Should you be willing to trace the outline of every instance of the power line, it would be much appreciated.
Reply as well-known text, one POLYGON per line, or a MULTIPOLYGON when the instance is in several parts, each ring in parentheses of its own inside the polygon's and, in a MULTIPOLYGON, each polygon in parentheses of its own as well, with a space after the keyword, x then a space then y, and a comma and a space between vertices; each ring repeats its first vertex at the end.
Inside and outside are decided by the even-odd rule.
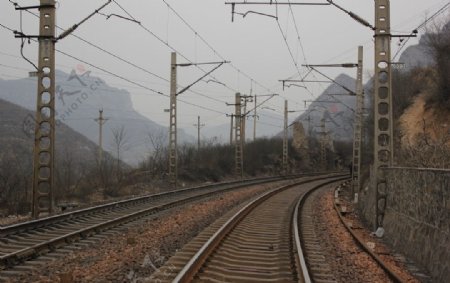
POLYGON ((14 33, 16 31, 0 23, 0 26, 14 33))
MULTIPOLYGON (((146 27, 132 15, 121 5, 119 4, 117 0, 112 0, 118 7, 132 19, 136 21, 138 25, 154 37, 173 51, 177 53, 186 60, 191 63, 194 63, 180 52, 153 32, 146 27)), ((168 7, 171 10, 194 32, 216 55, 218 55, 220 59, 225 60, 225 58, 218 53, 202 36, 200 36, 198 32, 177 12, 164 0, 163 1, 168 7)), ((212 75, 208 75, 212 78, 222 84, 227 88, 235 92, 239 92, 238 91, 221 82, 215 77, 212 75)), ((194 65, 206 74, 207 73, 204 69, 197 65, 194 65)), ((243 73, 247 77, 259 85, 259 83, 252 78, 247 75, 243 73)), ((235 68, 238 72, 238 73, 242 73, 240 70, 235 68)), ((264 88, 268 90, 265 86, 264 88)))
MULTIPOLYGON (((200 39, 208 48, 222 60, 226 61, 226 60, 210 43, 206 41, 206 39, 197 32, 176 10, 169 4, 168 4, 166 0, 162 0, 173 13, 200 39)), ((269 92, 273 92, 269 88, 263 85, 259 82, 246 73, 242 71, 231 62, 229 64, 234 70, 243 75, 247 78, 254 82, 263 89, 269 92)), ((236 90, 233 91, 237 92, 236 90)))
MULTIPOLYGON (((68 57, 81 62, 111 75, 128 82, 137 86, 145 89, 155 93, 166 97, 170 97, 170 96, 162 92, 148 87, 117 74, 100 67, 69 54, 60 50, 56 49, 56 51, 68 57)), ((226 115, 226 113, 210 108, 192 103, 184 100, 178 99, 179 101, 184 103, 188 105, 194 106, 194 107, 213 112, 220 113, 226 115)))
MULTIPOLYGON (((113 57, 129 65, 166 82, 168 82, 168 80, 150 71, 103 48, 81 37, 74 34, 70 34, 73 36, 83 42, 113 57)), ((117 1, 113 0, 114 3, 124 12, 145 30, 162 43, 174 51, 180 54, 183 58, 192 63, 192 61, 190 60, 180 52, 143 25, 135 18, 121 5, 117 1)), ((217 52, 194 28, 177 12, 165 1, 163 0, 169 8, 171 10, 206 44, 217 56, 224 60, 224 57, 217 52)), ((243 72, 234 65, 231 66, 239 73, 242 74, 253 81, 262 88, 269 89, 258 82, 251 77, 247 74, 243 72)), ((211 97, 194 90, 188 90, 191 92, 198 95, 221 103, 225 103, 226 101, 211 97)), ((236 90, 231 88, 225 84, 221 83, 227 88, 233 91, 237 92, 236 90)), ((39 16, 27 10, 27 12, 38 18, 39 16)), ((207 72, 204 69, 198 66, 197 67, 205 73, 207 72)), ((106 71, 106 75, 107 74, 115 76, 107 71, 106 71)), ((219 81, 213 76, 211 76, 214 80, 219 81)), ((57 26, 59 29, 63 30, 61 27, 57 26)), ((14 4, 17 6, 19 4, 14 4)), ((12 29, 9 30, 13 31, 12 29)))
MULTIPOLYGON (((162 92, 143 85, 134 81, 117 74, 106 69, 95 65, 82 59, 69 54, 61 50, 57 49, 55 49, 55 51, 65 56, 75 60, 83 63, 103 72, 120 79, 137 86, 157 94, 167 97, 169 97, 169 95, 165 94, 162 92)), ((186 101, 180 99, 179 101, 192 106, 205 110, 226 115, 226 113, 214 109, 199 105, 186 101)), ((0 24, 0 26, 7 29, 11 31, 15 31, 14 30, 2 24, 0 24)))
MULTIPOLYGON (((303 78, 303 74, 302 76, 298 63, 296 61, 292 51, 287 41, 287 37, 288 36, 283 33, 281 25, 280 25, 278 17, 276 17, 276 20, 278 28, 282 36, 289 53, 292 61, 300 78, 303 78)), ((295 19, 294 15, 292 14, 292 16, 294 20, 295 27, 297 34, 297 39, 302 49, 303 55, 306 62, 306 58, 302 42, 301 44, 299 32, 295 19)), ((304 85, 305 90, 312 96, 314 97, 314 94, 304 85)), ((290 1, 288 1, 288 3, 291 13, 292 13, 292 9, 290 1)))
MULTIPOLYGON (((119 8, 131 18, 136 21, 137 24, 148 33, 170 49, 178 54, 182 57, 187 61, 191 63, 195 63, 190 60, 182 53, 172 46, 166 41, 165 41, 160 37, 153 32, 139 21, 121 5, 116 0, 112 0, 119 8)), ((194 65, 205 74, 208 72, 205 70, 201 67, 197 65, 194 65)), ((224 83, 223 84, 224 86, 229 89, 235 92, 237 92, 237 91, 228 86, 224 83)), ((212 75, 208 75, 215 80, 220 81, 212 75)))
POLYGON ((302 43, 298 26, 293 12, 292 6, 289 0, 288 0, 290 13, 292 17, 294 25, 297 35, 297 39, 301 48, 303 57, 305 64, 308 64, 303 44, 302 43))
MULTIPOLYGON (((425 26, 426 26, 427 23, 442 13, 450 6, 450 3, 447 3, 430 17, 430 18, 427 19, 422 23, 415 28, 410 34, 411 35, 415 34, 419 30, 425 26)), ((407 37, 403 42, 395 54, 392 60, 395 60, 396 58, 400 53, 403 48, 404 48, 411 37, 407 37)))
POLYGON ((287 36, 283 33, 282 28, 277 18, 276 23, 277 21, 277 25, 282 36, 289 53, 289 54, 294 65, 299 76, 300 77, 302 77, 301 72, 299 68, 298 64, 295 59, 292 51, 287 41, 287 36))
MULTIPOLYGON (((146 69, 130 61, 125 59, 120 56, 113 53, 87 40, 77 35, 72 33, 70 35, 87 44, 113 57, 127 64, 144 72, 162 80, 168 83, 170 81, 169 80, 146 69)), ((227 102, 207 95, 206 95, 194 90, 188 90, 191 92, 198 95, 214 101, 222 103, 226 103, 227 102)), ((26 10, 28 13, 38 18, 40 16, 28 10, 26 10)), ((21 7, 16 3, 12 2, 15 7, 21 7)), ((63 28, 57 25, 56 26, 56 27, 61 30, 65 30, 63 28)), ((133 18, 134 19, 136 23, 140 24, 140 22, 139 22, 133 18)), ((115 0, 114 2, 120 7, 121 7, 115 0)), ((125 10, 124 11, 128 14, 125 10)))

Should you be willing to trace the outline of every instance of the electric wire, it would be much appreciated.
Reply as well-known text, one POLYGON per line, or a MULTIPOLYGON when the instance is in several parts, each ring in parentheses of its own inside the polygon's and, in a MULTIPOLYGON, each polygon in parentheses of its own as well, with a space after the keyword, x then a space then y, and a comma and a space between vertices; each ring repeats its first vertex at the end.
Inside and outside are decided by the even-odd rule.
MULTIPOLYGON (((289 53, 292 61, 296 69, 298 76, 302 79, 306 78, 310 71, 305 74, 307 75, 302 75, 297 62, 296 61, 292 51, 287 41, 287 35, 284 34, 282 30, 282 29, 277 16, 276 20, 278 27, 279 30, 282 36, 289 53)), ((292 6, 289 0, 289 7, 292 17, 294 21, 295 28, 297 35, 297 39, 301 47, 304 59, 306 62, 306 57, 302 42, 301 41, 299 30, 292 10, 292 6)), ((312 97, 316 96, 309 90, 307 86, 303 83, 303 87, 312 97)), ((280 97, 284 98, 289 101, 293 100, 287 99, 283 96, 280 97)), ((292 101, 295 103, 299 105, 300 105, 297 101, 292 101)), ((292 78, 296 76, 295 75, 290 77, 292 78)))
MULTIPOLYGON (((445 11, 450 5, 450 3, 447 3, 436 12, 430 17, 428 18, 422 23, 415 28, 409 35, 412 35, 417 31, 421 29, 427 25, 427 23, 445 11)), ((393 57, 392 61, 395 60, 400 53, 406 45, 411 37, 407 37, 402 43, 398 49, 393 57)))
MULTIPOLYGON (((107 69, 100 67, 79 58, 57 49, 55 49, 58 53, 62 54, 68 57, 83 63, 101 71, 109 74, 127 82, 135 85, 142 88, 150 91, 157 94, 170 98, 170 95, 168 95, 162 92, 143 85, 134 81, 117 74, 107 70, 107 69)), ((207 107, 195 104, 181 99, 177 99, 177 101, 183 102, 185 104, 198 108, 209 111, 226 115, 226 113, 207 107)))
MULTIPOLYGON (((153 76, 162 80, 168 83, 170 81, 169 80, 146 69, 130 61, 125 59, 120 56, 113 53, 87 40, 73 33, 70 34, 70 35, 87 44, 113 57, 133 67, 153 76)), ((188 91, 198 95, 214 101, 222 103, 226 103, 226 101, 222 100, 212 97, 191 89, 188 90, 188 91)), ((30 11, 26 10, 28 13, 38 18, 40 16, 30 11)), ((15 7, 20 7, 20 5, 14 2, 10 1, 10 2, 14 4, 15 7)), ((64 31, 64 30, 61 26, 55 25, 58 29, 64 31)), ((133 19, 136 23, 140 24, 140 22, 133 18, 133 19)), ((34 65, 31 61, 30 63, 34 65)), ((178 87, 182 87, 184 86, 180 86, 178 87)))
MULTIPOLYGON (((193 64, 193 62, 171 45, 142 24, 129 12, 121 5, 119 4, 117 0, 112 0, 119 8, 131 18, 137 22, 138 22, 138 25, 159 41, 170 49, 178 54, 187 61, 193 64)), ((176 12, 173 8, 164 1, 170 10, 174 11, 175 15, 176 15, 199 37, 202 41, 207 42, 204 38, 200 36, 198 32, 182 18, 180 14, 176 12)), ((215 77, 212 74, 208 76, 215 80, 219 82, 231 91, 238 92, 238 91, 221 82, 215 77)), ((225 61, 224 57, 219 54, 210 44, 207 44, 221 59, 225 61)), ((207 73, 204 69, 197 65, 194 65, 199 69, 206 74, 207 73)), ((245 74, 245 76, 254 81, 259 85, 257 81, 250 77, 245 74)), ((238 69, 237 69, 238 73, 243 73, 238 69)), ((264 88, 270 91, 270 90, 265 87, 264 88)))
MULTIPOLYGON (((194 64, 194 62, 189 59, 182 53, 166 41, 165 41, 159 36, 155 34, 155 33, 145 26, 132 15, 120 4, 116 0, 112 0, 119 8, 131 18, 136 21, 139 26, 148 33, 155 38, 164 45, 181 56, 181 57, 187 61, 192 64, 194 64)), ((197 68, 206 74, 207 72, 205 69, 197 65, 193 65, 197 68)), ((237 92, 237 91, 233 89, 224 83, 223 83, 225 87, 232 91, 237 92)), ((220 81, 212 75, 208 75, 215 80, 220 81)))
MULTIPOLYGON (((93 64, 87 61, 67 53, 61 50, 55 48, 55 51, 65 56, 75 60, 83 63, 103 72, 132 84, 149 91, 166 97, 170 97, 170 96, 160 91, 151 88, 122 76, 110 71, 106 69, 93 64)), ((177 100, 181 102, 188 105, 205 110, 226 115, 226 113, 207 107, 199 105, 180 99, 177 100)), ((14 32, 14 30, 0 23, 0 27, 1 26, 9 30, 14 32)))
MULTIPOLYGON (((149 74, 166 82, 168 82, 168 80, 136 64, 129 61, 81 37, 74 34, 70 34, 73 36, 83 42, 113 57, 129 65, 149 74)), ((163 40, 150 30, 144 26, 126 10, 117 1, 113 0, 116 5, 129 16, 138 24, 153 36, 168 47, 182 56, 183 58, 192 63, 189 59, 178 51, 163 40)), ((221 55, 200 35, 198 33, 187 21, 166 2, 164 1, 170 10, 172 10, 197 36, 218 56, 223 60, 225 60, 223 56, 221 55)), ((225 101, 208 96, 193 90, 188 90, 191 92, 204 97, 218 102, 225 103, 225 101)), ((261 87, 269 90, 271 90, 267 88, 233 65, 236 70, 252 80, 261 87)), ((39 16, 29 11, 26 11, 31 14, 39 18, 39 16)), ((226 85, 222 83, 222 84, 229 89, 237 92, 236 90, 232 89, 226 85)), ((113 74, 105 70, 105 73, 114 76, 113 74)), ((218 81, 214 76, 210 76, 215 80, 218 81)), ((201 68, 196 66, 204 72, 207 72, 201 68)), ((57 26, 59 29, 63 30, 61 27, 57 26)), ((14 3, 15 7, 19 4, 14 3)), ((137 85, 141 87, 140 83, 137 85)))
MULTIPOLYGON (((173 13, 200 39, 208 48, 222 60, 226 61, 226 59, 202 36, 193 28, 191 24, 190 24, 172 7, 166 0, 162 0, 173 13)), ((246 73, 241 70, 237 67, 231 62, 229 64, 233 69, 239 73, 243 74, 245 77, 253 81, 260 87, 265 90, 269 92, 273 92, 269 88, 263 85, 259 82, 246 73)))

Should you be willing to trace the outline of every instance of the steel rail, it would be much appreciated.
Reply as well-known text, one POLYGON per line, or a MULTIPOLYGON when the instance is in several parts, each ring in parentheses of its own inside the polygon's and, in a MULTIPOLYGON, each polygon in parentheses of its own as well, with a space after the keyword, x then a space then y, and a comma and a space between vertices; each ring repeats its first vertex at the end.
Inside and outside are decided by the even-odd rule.
MULTIPOLYGON (((354 241, 357 245, 374 259, 377 263, 386 273, 390 279, 394 282, 399 283, 404 282, 396 273, 385 264, 383 260, 370 249, 359 236, 354 233, 349 225, 345 222, 343 217, 336 204, 336 202, 332 202, 334 203, 333 205, 336 212, 340 220, 340 221, 346 229, 351 235, 354 241)), ((335 189, 338 190, 338 188, 335 189)))
POLYGON ((223 186, 239 184, 245 185, 249 182, 262 182, 272 180, 277 180, 293 178, 300 176, 304 176, 305 174, 299 175, 292 175, 284 177, 277 176, 258 178, 260 179, 250 179, 217 183, 171 191, 147 195, 132 198, 86 208, 68 212, 43 218, 1 227, 0 228, 0 238, 13 234, 24 232, 28 230, 40 228, 66 220, 73 219, 77 217, 89 215, 93 213, 97 213, 101 211, 106 211, 121 206, 131 205, 156 199, 186 192, 190 192, 209 189, 219 186, 223 186))
MULTIPOLYGON (((200 199, 216 195, 219 192, 224 192, 241 188, 247 186, 287 179, 284 177, 267 177, 256 180, 235 181, 219 184, 226 187, 220 190, 215 189, 205 193, 198 194, 162 204, 153 206, 129 213, 124 215, 120 215, 112 219, 100 219, 100 223, 81 228, 69 233, 61 235, 31 246, 0 256, 0 264, 5 268, 13 266, 25 260, 39 256, 41 252, 53 251, 58 248, 79 240, 81 238, 83 239, 100 232, 138 219, 173 207, 178 206, 200 199)), ((106 207, 110 208, 115 207, 119 207, 119 204, 131 204, 125 200, 110 204, 94 207, 95 212, 103 213, 106 209, 96 209, 106 207)), ((173 191, 166 193, 157 194, 157 196, 174 196, 181 191, 186 192, 195 192, 195 189, 186 189, 178 191, 173 191)), ((94 215, 94 212, 86 210, 76 211, 77 214, 87 211, 90 213, 84 214, 80 216, 94 215)), ((216 188, 218 184, 198 187, 202 189, 209 188, 216 188)), ((76 220, 69 213, 63 219, 76 220)), ((24 223, 27 228, 31 233, 34 232, 30 227, 31 223, 24 223)), ((142 199, 146 197, 139 197, 135 199, 142 199)), ((83 222, 78 223, 83 225, 83 222)), ((23 229, 18 230, 23 231, 23 229)))
POLYGON ((288 189, 304 184, 331 178, 333 178, 333 180, 328 181, 314 187, 307 192, 312 191, 331 183, 346 179, 348 179, 348 175, 341 175, 329 176, 329 175, 313 179, 301 181, 274 189, 267 192, 252 201, 242 208, 236 213, 211 236, 181 270, 172 282, 191 282, 210 256, 217 248, 224 239, 243 219, 257 207, 272 197, 288 189))
POLYGON ((307 264, 305 254, 302 246, 303 246, 300 234, 299 215, 299 211, 308 197, 312 193, 318 189, 324 186, 335 182, 345 180, 349 178, 343 178, 339 180, 334 180, 320 185, 310 190, 300 197, 296 205, 293 220, 294 234, 294 238, 297 251, 296 255, 297 259, 300 264, 300 269, 302 277, 302 282, 307 283, 311 283, 312 281, 309 270, 307 264))
POLYGON ((301 202, 301 200, 299 200, 296 205, 292 222, 293 222, 294 236, 295 245, 297 250, 297 257, 299 265, 299 272, 300 270, 299 276, 301 275, 304 283, 310 283, 312 282, 307 268, 306 261, 301 243, 300 236, 298 220, 299 220, 299 210, 301 202))

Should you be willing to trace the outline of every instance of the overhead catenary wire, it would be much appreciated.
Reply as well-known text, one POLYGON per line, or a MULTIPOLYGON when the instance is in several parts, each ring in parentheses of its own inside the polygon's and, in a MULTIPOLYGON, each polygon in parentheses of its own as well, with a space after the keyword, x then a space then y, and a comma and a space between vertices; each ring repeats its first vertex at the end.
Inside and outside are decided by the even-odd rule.
MULTIPOLYGON (((450 2, 446 4, 437 11, 430 17, 420 24, 414 29, 412 31, 409 35, 413 35, 414 34, 421 29, 426 26, 428 22, 432 20, 436 17, 442 13, 448 8, 450 7, 450 2)), ((393 57, 392 60, 395 60, 400 53, 406 45, 411 37, 408 36, 401 44, 400 46, 393 57)))
POLYGON ((289 10, 293 20, 294 25, 297 35, 297 39, 299 43, 302 52, 304 63, 307 64, 309 64, 306 62, 308 62, 303 44, 301 40, 300 34, 296 19, 294 14, 293 11, 292 4, 291 6, 290 0, 288 0, 289 6, 289 10))
MULTIPOLYGON (((112 0, 118 7, 132 19, 136 21, 139 26, 148 33, 155 38, 164 45, 166 46, 174 52, 175 52, 179 55, 184 59, 190 63, 195 63, 174 47, 170 45, 168 41, 164 41, 161 37, 156 34, 147 27, 145 26, 139 21, 120 4, 116 0, 112 0)), ((197 65, 194 66, 196 67, 204 73, 208 72, 203 68, 197 65)), ((238 92, 224 83, 223 84, 224 86, 234 92, 238 92)), ((212 78, 217 81, 221 81, 212 75, 208 75, 212 78)))
MULTIPOLYGON (((167 6, 169 10, 170 10, 189 28, 196 36, 196 38, 198 38, 216 55, 222 60, 226 60, 225 57, 220 54, 202 35, 190 24, 181 16, 181 14, 176 11, 166 0, 162 0, 167 6)), ((242 71, 230 62, 229 65, 238 73, 238 77, 240 75, 246 76, 245 77, 263 89, 269 92, 273 92, 271 89, 263 85, 252 77, 242 71)), ((256 107, 259 108, 265 103, 263 103, 259 105, 256 107)), ((235 90, 233 90, 237 92, 239 91, 235 90)), ((302 48, 303 50, 303 45, 302 48)))
MULTIPOLYGON (((162 92, 146 86, 142 84, 138 83, 123 76, 117 74, 104 68, 100 67, 82 59, 58 49, 55 49, 55 51, 65 56, 75 60, 83 63, 103 72, 125 81, 129 83, 137 86, 147 90, 153 93, 167 97, 169 97, 170 96, 162 92)), ((188 105, 205 110, 226 115, 226 113, 207 107, 199 105, 180 99, 179 100, 179 101, 188 105)), ((14 32, 14 30, 2 24, 0 24, 0 26, 13 32, 14 32)))
MULTIPOLYGON (((204 37, 193 28, 191 24, 190 24, 172 7, 166 0, 162 0, 167 6, 169 10, 170 10, 198 37, 208 48, 222 60, 226 60, 204 37)), ((241 70, 232 63, 231 61, 229 65, 239 73, 243 75, 247 78, 253 81, 260 87, 265 90, 269 92, 273 92, 271 89, 265 86, 256 80, 246 73, 241 70)))
MULTIPOLYGON (((118 7, 132 19, 138 22, 138 25, 154 37, 159 41, 178 54, 187 61, 193 64, 193 62, 183 54, 181 53, 167 42, 146 27, 139 21, 129 12, 116 0, 112 0, 118 7)), ((188 26, 202 41, 207 42, 192 26, 188 24, 186 20, 182 19, 181 15, 179 13, 175 13, 184 23, 188 25, 188 26)), ((239 92, 237 90, 233 89, 227 85, 223 83, 212 75, 208 75, 213 79, 223 84, 227 88, 235 92, 239 92)), ((220 58, 225 61, 225 58, 218 53, 210 44, 207 44, 220 58)), ((208 72, 196 64, 195 66, 199 69, 206 74, 208 72)), ((164 1, 172 11, 175 11, 168 3, 164 1)), ((252 80, 259 85, 257 81, 250 77, 247 77, 252 80)), ((238 73, 242 72, 237 68, 238 73)), ((261 105, 256 108, 259 108, 262 104, 261 105)), ((247 76, 246 74, 243 75, 247 76)))
MULTIPOLYGON (((168 80, 140 66, 125 59, 85 39, 72 33, 72 35, 76 38, 93 47, 119 60, 153 76, 168 82, 168 80)), ((169 4, 169 7, 176 15, 182 19, 185 24, 189 26, 189 28, 195 32, 196 34, 211 50, 221 58, 225 58, 216 51, 199 33, 195 31, 192 26, 183 19, 179 13, 177 13, 169 4)), ((121 9, 135 21, 143 27, 146 31, 150 33, 160 41, 163 43, 165 42, 155 34, 152 31, 145 27, 138 21, 116 1, 114 1, 121 9)), ((243 72, 235 66, 233 66, 237 71, 245 76, 250 78, 258 85, 263 88, 269 89, 261 84, 253 78, 252 78, 247 74, 243 72)), ((193 90, 189 90, 198 95, 203 96, 209 99, 224 103, 225 101, 210 97, 193 90)), ((189 61, 185 56, 172 47, 166 42, 165 44, 183 57, 189 61)), ((34 13, 27 11, 37 17, 40 17, 34 13)), ((213 79, 217 80, 216 78, 213 79)))
MULTIPOLYGON (((56 49, 57 52, 62 54, 68 57, 88 65, 101 71, 109 74, 127 82, 135 85, 144 89, 148 90, 152 92, 166 97, 170 97, 170 96, 162 92, 143 85, 134 81, 117 74, 116 74, 101 67, 99 67, 93 64, 83 60, 79 58, 69 54, 63 51, 56 49)), ((199 105, 180 99, 177 100, 181 102, 188 105, 194 106, 194 107, 213 112, 220 113, 226 115, 226 113, 207 107, 199 105)))
MULTIPOLYGON (((87 40, 75 34, 71 33, 70 35, 87 44, 123 62, 135 68, 153 76, 164 81, 168 83, 170 81, 169 80, 146 69, 130 61, 125 59, 120 56, 113 53, 87 40)), ((204 94, 194 90, 191 89, 188 91, 198 95, 214 101, 222 103, 226 103, 226 101, 215 98, 204 94)), ((27 12, 36 17, 39 18, 39 15, 36 14, 30 11, 26 10, 27 12)), ((56 26, 56 27, 61 30, 65 30, 63 28, 57 25, 56 26)), ((19 7, 20 7, 20 5, 14 2, 14 6, 19 7)), ((139 25, 141 23, 137 21, 136 21, 139 25)))
MULTIPOLYGON (((163 96, 167 97, 169 96, 160 91, 153 89, 129 79, 114 73, 104 68, 95 65, 84 60, 69 54, 65 52, 60 50, 55 50, 59 53, 63 55, 85 64, 90 66, 104 73, 120 79, 125 81, 136 86, 150 91, 163 96)), ((210 108, 197 105, 186 101, 181 100, 179 101, 192 106, 206 110, 211 111, 225 115, 226 113, 214 110, 210 108)), ((259 108, 266 102, 272 98, 273 96, 267 99, 261 103, 257 106, 259 108)), ((0 25, 13 33, 14 30, 2 24, 0 25)), ((279 126, 262 122, 260 123, 265 124, 270 126, 277 127, 283 127, 279 126)), ((84 41, 89 44, 89 42, 79 37, 78 38, 84 41)), ((111 53, 110 55, 114 55, 120 58, 116 55, 111 53)), ((97 46, 95 47, 102 48, 97 46)), ((91 45, 95 46, 94 44, 91 45)))

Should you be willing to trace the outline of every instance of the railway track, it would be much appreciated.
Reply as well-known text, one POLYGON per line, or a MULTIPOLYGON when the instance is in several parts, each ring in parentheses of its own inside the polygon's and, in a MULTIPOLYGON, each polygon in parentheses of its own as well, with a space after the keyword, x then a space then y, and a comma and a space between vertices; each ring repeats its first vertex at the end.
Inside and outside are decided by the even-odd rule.
POLYGON ((363 239, 358 236, 349 225, 346 221, 344 216, 341 210, 348 211, 342 207, 339 199, 342 188, 340 186, 335 189, 335 197, 334 208, 339 218, 341 223, 352 237, 359 247, 371 257, 377 263, 380 268, 384 270, 384 271, 393 282, 398 283, 404 282, 397 274, 394 270, 387 265, 385 263, 372 249, 367 246, 363 239))
MULTIPOLYGON (((29 270, 34 264, 41 264, 41 259, 45 260, 49 258, 47 254, 51 253, 57 257, 60 250, 62 254, 67 251, 69 245, 74 246, 81 240, 101 238, 108 235, 108 231, 126 224, 168 209, 225 192, 253 185, 279 181, 287 177, 270 177, 258 179, 230 182, 186 189, 144 196, 57 215, 50 217, 9 226, 0 229, 0 280, 17 272, 29 270), (19 266, 26 261, 25 266, 19 266)), ((297 175, 289 178, 301 177, 297 175)))
POLYGON ((299 237, 297 218, 297 212, 303 200, 310 192, 330 184, 334 184, 347 178, 347 176, 335 174, 307 179, 271 190, 251 202, 235 213, 218 221, 207 229, 172 258, 150 278, 150 282, 200 282, 308 282, 309 273, 303 255, 299 237))

